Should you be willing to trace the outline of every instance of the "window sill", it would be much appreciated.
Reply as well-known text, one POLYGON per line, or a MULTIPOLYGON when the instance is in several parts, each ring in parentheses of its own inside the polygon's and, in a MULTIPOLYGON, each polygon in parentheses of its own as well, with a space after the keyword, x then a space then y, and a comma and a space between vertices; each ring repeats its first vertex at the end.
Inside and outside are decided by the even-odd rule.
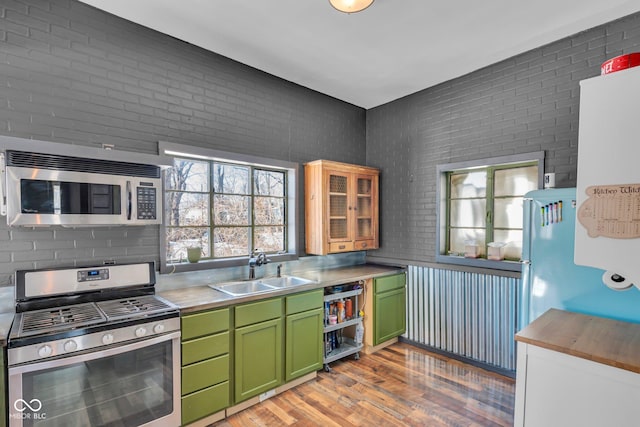
MULTIPOLYGON (((172 264, 165 264, 160 266, 160 274, 168 274, 213 269, 244 266, 247 266, 249 261, 249 257, 239 257, 241 258, 219 259, 203 259, 196 263, 185 262, 172 264)), ((270 264, 275 263, 290 261, 298 259, 298 255, 293 253, 287 253, 289 254, 267 255, 270 264)))
POLYGON ((436 260, 438 263, 453 264, 489 269, 521 272, 521 263, 517 261, 498 261, 481 258, 467 258, 460 256, 440 255, 436 255, 436 260))

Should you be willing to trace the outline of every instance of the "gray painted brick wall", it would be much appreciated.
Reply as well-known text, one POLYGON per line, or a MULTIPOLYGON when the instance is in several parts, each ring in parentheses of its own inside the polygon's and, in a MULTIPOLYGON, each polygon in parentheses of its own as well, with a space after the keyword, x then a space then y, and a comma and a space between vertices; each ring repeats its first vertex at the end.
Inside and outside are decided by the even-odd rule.
POLYGON ((579 100, 579 81, 600 74, 600 64, 609 58, 640 50, 640 14, 636 14, 572 36, 495 64, 477 71, 367 111, 367 165, 381 168, 381 249, 367 253, 377 258, 408 263, 412 261, 434 262, 436 249, 436 166, 440 164, 545 150, 545 172, 556 172, 556 186, 561 187, 576 186, 579 100))
MULTIPOLYGON (((0 3, 0 134, 17 137, 99 147, 104 143, 115 144, 116 149, 156 154, 159 140, 267 157, 301 163, 321 158, 365 164, 365 110, 273 76, 111 15, 74 0, 7 0, 0 3)), ((48 228, 44 229, 8 228, 3 218, 0 222, 0 285, 9 284, 14 270, 99 262, 110 258, 121 262, 159 260, 159 227, 120 227, 85 229, 48 228)))
MULTIPOLYGON (((570 37, 368 111, 286 81, 113 16, 74 0, 7 0, 0 3, 0 134, 98 147, 104 142, 120 149, 154 154, 159 140, 299 162, 322 158, 381 167, 381 248, 370 255, 402 261, 433 261, 435 252, 435 168, 437 164, 501 155, 546 150, 546 171, 556 172, 558 186, 575 185, 577 145, 578 81, 599 74, 599 64, 610 57, 640 49, 640 14, 570 37)), ((14 270, 114 260, 123 261, 159 260, 158 227, 120 227, 85 229, 10 229, 0 221, 0 285, 7 285, 14 270)))

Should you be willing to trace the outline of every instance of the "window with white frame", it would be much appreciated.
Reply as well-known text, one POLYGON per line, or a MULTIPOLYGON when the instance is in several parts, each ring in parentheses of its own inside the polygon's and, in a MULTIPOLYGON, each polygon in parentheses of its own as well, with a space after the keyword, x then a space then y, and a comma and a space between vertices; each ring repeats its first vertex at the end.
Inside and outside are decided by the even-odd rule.
POLYGON ((523 196, 528 192, 539 188, 543 173, 543 152, 524 155, 502 157, 462 163, 441 165, 438 168, 440 198, 439 220, 439 243, 437 261, 511 270, 519 269, 519 265, 510 265, 501 261, 519 261, 522 254, 523 226, 523 196), (487 265, 486 260, 500 261, 487 265))
POLYGON ((183 147, 178 153, 175 148, 164 150, 173 156, 173 167, 164 171, 164 188, 165 200, 162 255, 164 265, 186 265, 188 248, 201 248, 201 263, 218 266, 243 265, 255 250, 275 255, 295 255, 295 193, 296 165, 277 161, 270 161, 241 156, 241 161, 232 159, 240 156, 212 151, 205 155, 207 150, 183 147), (189 156, 187 152, 196 150, 197 155, 189 156))

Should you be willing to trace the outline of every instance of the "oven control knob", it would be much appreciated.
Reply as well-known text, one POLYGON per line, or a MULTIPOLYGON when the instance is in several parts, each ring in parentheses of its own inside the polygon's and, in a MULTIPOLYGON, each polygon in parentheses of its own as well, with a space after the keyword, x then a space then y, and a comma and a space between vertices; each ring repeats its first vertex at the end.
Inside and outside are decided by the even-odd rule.
POLYGON ((142 327, 140 327, 136 329, 135 332, 136 337, 143 337, 147 332, 146 328, 142 327))
POLYGON ((154 333, 158 333, 157 334, 164 332, 165 328, 164 324, 160 323, 158 324, 156 324, 153 329, 154 333))
POLYGON ((44 345, 38 349, 38 355, 41 357, 47 357, 51 356, 53 351, 51 346, 47 345, 44 345))
POLYGON ((106 345, 113 343, 114 339, 114 338, 113 334, 109 333, 106 334, 102 336, 102 342, 105 346, 106 345))
POLYGON ((76 350, 77 348, 77 344, 76 342, 72 340, 69 340, 65 342, 63 347, 65 352, 71 352, 76 350))

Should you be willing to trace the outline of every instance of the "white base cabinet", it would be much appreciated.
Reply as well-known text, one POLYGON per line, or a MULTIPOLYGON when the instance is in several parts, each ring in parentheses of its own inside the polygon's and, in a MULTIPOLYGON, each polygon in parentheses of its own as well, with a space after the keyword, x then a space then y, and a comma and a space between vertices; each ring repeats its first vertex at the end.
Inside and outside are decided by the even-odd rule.
POLYGON ((518 351, 516 382, 515 426, 538 427, 551 427, 555 426, 572 427, 602 427, 606 426, 625 427, 640 426, 640 374, 589 360, 550 350, 523 342, 518 342, 518 351))

